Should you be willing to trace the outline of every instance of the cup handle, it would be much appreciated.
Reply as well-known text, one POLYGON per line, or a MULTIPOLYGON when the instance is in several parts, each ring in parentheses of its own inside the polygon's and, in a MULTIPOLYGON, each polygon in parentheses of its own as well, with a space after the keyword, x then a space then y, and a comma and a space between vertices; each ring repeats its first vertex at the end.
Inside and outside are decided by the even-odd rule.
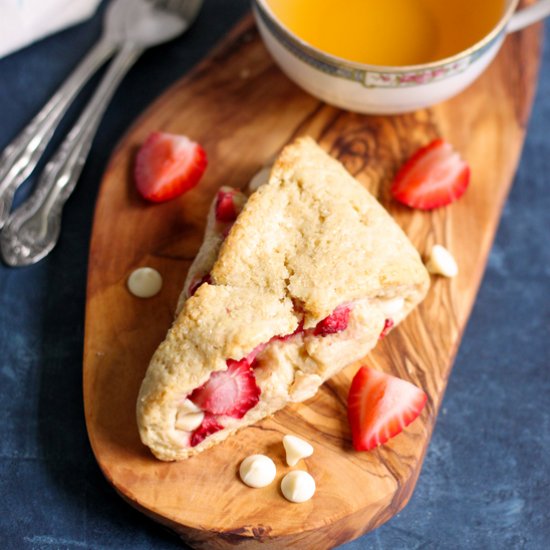
POLYGON ((507 26, 507 33, 511 33, 522 29, 536 22, 541 20, 550 15, 550 0, 540 0, 540 1, 531 6, 518 11, 512 15, 507 26))

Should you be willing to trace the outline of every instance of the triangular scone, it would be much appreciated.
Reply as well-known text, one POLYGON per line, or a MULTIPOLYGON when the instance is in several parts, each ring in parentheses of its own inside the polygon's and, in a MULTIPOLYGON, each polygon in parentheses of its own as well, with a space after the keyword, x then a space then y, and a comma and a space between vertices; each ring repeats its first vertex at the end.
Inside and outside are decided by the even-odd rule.
POLYGON ((210 270, 185 301, 164 341, 153 356, 138 397, 137 417, 141 439, 162 460, 186 459, 225 439, 228 435, 279 410, 289 402, 298 402, 313 396, 322 383, 345 366, 365 356, 376 344, 381 334, 401 321, 425 296, 430 280, 417 251, 383 207, 334 159, 308 138, 299 139, 284 149, 274 165, 268 182, 251 195, 224 239, 208 235, 194 270, 210 270), (236 407, 222 401, 229 395, 238 396, 236 407))

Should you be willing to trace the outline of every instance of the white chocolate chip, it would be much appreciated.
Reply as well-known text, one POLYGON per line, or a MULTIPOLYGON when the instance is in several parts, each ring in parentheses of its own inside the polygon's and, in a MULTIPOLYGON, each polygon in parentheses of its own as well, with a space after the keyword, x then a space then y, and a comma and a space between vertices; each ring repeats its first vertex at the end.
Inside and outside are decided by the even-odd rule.
POLYGON ((162 278, 159 272, 152 268, 144 267, 133 271, 128 278, 127 282, 127 286, 130 292, 134 295, 141 298, 148 298, 157 294, 162 289, 162 278))
POLYGON ((402 311, 404 306, 404 299, 401 297, 397 297, 392 299, 380 300, 380 307, 383 313, 387 318, 391 318, 402 311))
POLYGON ((239 470, 240 477, 244 483, 250 487, 257 488, 265 487, 272 483, 276 474, 276 468, 274 463, 268 456, 256 454, 258 455, 251 455, 244 459, 241 464, 239 470))
POLYGON ((178 407, 178 412, 184 414, 188 414, 202 412, 202 409, 189 399, 185 399, 178 407))
POLYGON ((285 435, 283 438, 283 443, 286 453, 286 461, 289 466, 293 467, 303 458, 307 458, 313 454, 313 447, 307 442, 293 435, 285 435))
POLYGON ((204 417, 203 411, 195 413, 185 414, 178 412, 175 427, 179 430, 190 432, 195 430, 202 424, 204 417))
POLYGON ((194 431, 196 429, 201 425, 204 418, 204 412, 196 405, 188 399, 185 399, 183 403, 178 408, 175 425, 176 429, 188 432, 194 431))
POLYGON ((315 374, 306 374, 299 370, 295 374, 294 380, 289 391, 289 397, 292 402, 302 402, 314 396, 323 381, 321 377, 315 374))
POLYGON ((316 489, 315 479, 307 472, 299 470, 295 470, 287 474, 281 481, 281 490, 285 498, 291 502, 298 503, 304 502, 312 498, 316 489))
POLYGON ((445 247, 436 244, 432 248, 430 256, 426 264, 428 271, 433 274, 439 274, 448 277, 455 277, 458 273, 458 267, 456 261, 450 252, 445 247))

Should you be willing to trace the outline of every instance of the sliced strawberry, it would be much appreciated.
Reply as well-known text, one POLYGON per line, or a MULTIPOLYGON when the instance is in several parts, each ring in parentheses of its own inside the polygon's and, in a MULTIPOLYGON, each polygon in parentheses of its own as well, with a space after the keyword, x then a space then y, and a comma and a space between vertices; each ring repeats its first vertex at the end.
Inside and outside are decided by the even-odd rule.
POLYGON ((199 279, 194 280, 191 284, 188 291, 189 295, 189 296, 193 296, 197 290, 202 284, 206 283, 211 284, 212 280, 210 274, 206 274, 199 279))
POLYGON ((215 215, 217 220, 226 223, 234 222, 239 214, 240 210, 239 206, 235 203, 236 190, 227 188, 223 188, 218 191, 215 208, 215 215))
POLYGON ((204 411, 217 415, 225 415, 237 418, 242 418, 246 412, 258 403, 261 390, 257 385, 254 375, 246 358, 239 361, 227 360, 228 370, 214 372, 205 384, 195 389, 188 398, 204 411))
POLYGON ((468 185, 470 178, 470 168, 450 144, 442 139, 437 139, 419 150, 400 168, 391 187, 391 192, 396 200, 411 207, 426 210, 450 204, 462 196, 468 185))
POLYGON ((204 440, 207 436, 211 435, 216 432, 224 428, 217 421, 214 415, 206 412, 203 421, 199 427, 191 434, 190 444, 192 448, 197 445, 204 440))
POLYGON ((389 319, 385 319, 385 323, 383 329, 380 334, 379 339, 383 339, 390 331, 393 327, 394 326, 394 322, 393 320, 388 318, 389 319))
POLYGON ((317 336, 325 336, 341 332, 346 329, 348 325, 351 308, 349 305, 339 305, 333 312, 333 313, 318 323, 315 328, 313 334, 317 336))
POLYGON ((348 398, 348 416, 352 434, 353 445, 356 451, 368 451, 388 440, 399 433, 419 415, 427 400, 426 394, 420 389, 408 382, 373 369, 364 366, 359 369, 352 382, 348 398))
POLYGON ((185 136, 153 131, 137 153, 134 173, 137 189, 144 198, 153 202, 162 202, 173 198, 193 188, 199 181, 207 166, 206 154, 202 147, 185 136))

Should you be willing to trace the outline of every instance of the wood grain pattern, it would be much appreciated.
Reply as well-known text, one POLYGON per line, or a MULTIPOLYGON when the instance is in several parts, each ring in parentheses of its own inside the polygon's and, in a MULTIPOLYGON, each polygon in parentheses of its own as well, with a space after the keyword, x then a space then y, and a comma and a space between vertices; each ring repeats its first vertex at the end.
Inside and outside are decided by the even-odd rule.
POLYGON ((533 28, 508 38, 498 58, 480 80, 454 100, 413 114, 391 117, 357 115, 326 106, 297 88, 275 67, 248 18, 239 24, 219 49, 170 90, 141 117, 115 151, 105 175, 97 205, 90 252, 84 362, 84 393, 86 420, 93 451, 107 479, 127 501, 150 516, 173 529, 196 548, 257 548, 330 548, 358 536, 392 518, 409 500, 421 467, 460 338, 473 303, 502 208, 518 162, 536 82, 541 28, 533 28), (189 266, 201 242, 207 208, 219 185, 243 186, 260 167, 296 135, 311 134, 369 188, 391 212, 422 253, 437 242, 448 246, 455 254, 461 270, 456 280, 435 279, 426 302, 366 358, 365 363, 414 382, 428 393, 429 401, 419 420, 383 447, 368 453, 352 452, 346 416, 346 392, 357 365, 351 366, 324 385, 316 396, 305 404, 293 405, 194 458, 180 463, 160 463, 140 444, 135 419, 135 401, 148 361, 170 325, 177 297, 189 266), (419 146, 441 134, 453 143, 472 166, 473 177, 470 189, 458 203, 431 213, 414 212, 390 201, 387 187, 398 166, 419 146), (135 150, 150 132, 157 129, 190 135, 206 147, 210 165, 200 186, 182 198, 163 205, 146 205, 134 192, 131 171, 135 150), (281 436, 291 431, 313 443, 316 453, 301 465, 314 475, 319 490, 311 501, 297 506, 284 501, 277 486, 286 471, 281 436), (247 489, 237 478, 238 465, 245 456, 259 452, 273 456, 278 468, 276 482, 262 490, 247 489), (161 295, 149 300, 134 299, 125 288, 126 278, 135 267, 149 265, 163 273, 164 285, 161 295))

